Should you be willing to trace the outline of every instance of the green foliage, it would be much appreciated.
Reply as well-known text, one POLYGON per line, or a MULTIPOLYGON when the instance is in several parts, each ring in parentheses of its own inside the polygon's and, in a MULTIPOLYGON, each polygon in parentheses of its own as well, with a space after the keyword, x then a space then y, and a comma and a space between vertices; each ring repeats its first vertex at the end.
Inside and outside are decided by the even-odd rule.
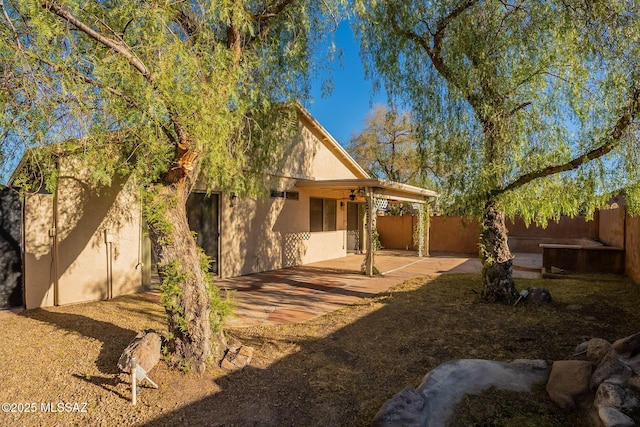
POLYGON ((225 320, 228 316, 232 315, 235 307, 233 301, 233 294, 231 291, 227 291, 222 296, 220 290, 215 284, 212 276, 209 271, 210 265, 210 259, 200 247, 200 267, 205 278, 211 310, 210 315, 210 321, 212 329, 215 333, 221 331, 225 320))
POLYGON ((509 217, 518 214, 538 223, 602 206, 611 194, 622 191, 637 194, 639 178, 637 165, 640 64, 640 4, 635 2, 573 1, 520 2, 439 0, 430 2, 356 0, 354 4, 355 16, 353 27, 361 41, 361 50, 368 76, 385 89, 391 99, 411 109, 417 128, 416 137, 422 145, 430 148, 421 163, 449 172, 439 180, 443 210, 455 208, 456 213, 480 215, 487 199, 498 199, 509 217), (593 152, 589 159, 580 156, 593 152))
POLYGON ((185 282, 189 273, 183 269, 178 260, 173 260, 158 266, 163 272, 163 279, 159 288, 161 292, 161 302, 167 312, 175 319, 177 328, 183 333, 188 331, 189 325, 185 316, 184 307, 180 300, 183 294, 181 284, 185 282))
MULTIPOLYGON (((89 172, 89 184, 108 185, 116 175, 126 176, 143 188, 144 215, 160 260, 164 246, 177 245, 171 258, 192 253, 187 229, 178 231, 165 213, 171 209, 172 220, 187 220, 181 207, 197 180, 207 189, 230 190, 238 194, 259 192, 261 172, 281 159, 282 146, 292 127, 293 108, 279 108, 285 102, 307 98, 309 90, 309 74, 320 55, 311 55, 318 42, 327 35, 346 0, 276 1, 253 2, 220 0, 155 1, 103 0, 75 2, 64 0, 10 0, 0 3, 0 145, 3 173, 24 153, 28 161, 19 183, 45 183, 50 190, 56 183, 56 161, 68 155, 89 172)), ((161 297, 170 317, 170 333, 177 335, 188 332, 187 318, 205 313, 185 313, 180 286, 201 267, 185 256, 181 266, 176 259, 160 266, 164 271, 161 297)), ((213 285, 209 285, 212 321, 218 330, 229 311, 229 298, 222 298, 213 285)), ((205 332, 188 344, 208 347, 204 341, 211 335, 205 332)), ((203 359, 193 366, 202 370, 203 359)), ((198 304, 206 312, 207 304, 198 304)))
MULTIPOLYGON (((47 8, 36 0, 3 2, 0 29, 0 55, 3 59, 0 104, 0 151, 6 159, 2 167, 16 166, 17 158, 28 150, 52 147, 51 143, 76 139, 75 152, 91 170, 96 182, 105 183, 116 173, 137 175, 140 185, 156 182, 171 168, 177 142, 185 136, 198 156, 194 168, 210 187, 228 188, 239 193, 253 191, 258 173, 244 173, 247 169, 254 171, 272 163, 282 141, 275 138, 270 125, 283 119, 282 111, 270 112, 275 103, 306 98, 309 92, 308 70, 323 68, 318 62, 325 56, 312 54, 314 47, 330 35, 344 0, 281 3, 269 2, 188 1, 184 2, 132 2, 128 1, 50 2, 47 8), (56 5, 103 38, 97 39, 56 13, 56 5), (228 35, 238 33, 238 46, 228 35)), ((39 162, 37 170, 45 172, 49 165, 39 162)))
POLYGON ((172 238, 170 237, 174 227, 172 222, 168 218, 166 214, 167 210, 178 203, 176 198, 165 195, 161 195, 159 187, 142 188, 142 199, 143 197, 142 210, 143 216, 149 227, 155 229, 158 236, 160 236, 158 244, 165 245, 172 243, 172 238))

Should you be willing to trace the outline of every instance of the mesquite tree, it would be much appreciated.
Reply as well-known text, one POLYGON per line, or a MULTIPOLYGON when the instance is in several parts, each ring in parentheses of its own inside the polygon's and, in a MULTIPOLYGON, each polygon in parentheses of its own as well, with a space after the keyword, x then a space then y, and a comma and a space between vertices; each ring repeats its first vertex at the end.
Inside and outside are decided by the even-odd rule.
POLYGON ((542 223, 565 214, 587 213, 604 204, 610 195, 624 190, 631 210, 637 210, 640 195, 638 125, 640 105, 640 3, 628 0, 535 0, 437 0, 431 1, 355 0, 354 29, 361 39, 361 51, 370 75, 383 84, 390 97, 411 108, 420 128, 419 140, 433 149, 433 159, 449 172, 443 185, 445 197, 458 211, 481 217, 482 230, 480 252, 483 262, 483 296, 488 300, 512 301, 517 292, 512 277, 512 255, 508 249, 505 216, 522 215, 526 221, 542 223))
POLYGON ((229 189, 242 194, 256 188, 262 164, 272 164, 278 153, 277 130, 285 123, 296 123, 286 109, 273 107, 274 103, 298 99, 309 92, 307 73, 313 63, 312 47, 334 27, 340 1, 265 0, 255 1, 225 0, 196 1, 148 0, 0 0, 0 86, 0 125, 3 161, 9 163, 12 155, 24 153, 35 164, 28 171, 41 174, 46 186, 55 186, 56 172, 49 168, 57 153, 71 151, 92 174, 94 183, 108 184, 115 175, 131 176, 142 188, 144 212, 157 258, 169 324, 169 349, 185 365, 199 373, 225 349, 221 325, 226 308, 206 272, 207 265, 188 227, 185 204, 196 179, 202 179, 210 188, 229 189))
POLYGON ((409 113, 405 112, 398 113, 388 107, 377 105, 370 111, 365 120, 364 128, 358 133, 352 136, 346 148, 358 163, 364 167, 369 173, 377 177, 398 182, 414 184, 418 183, 419 168, 418 161, 417 144, 413 135, 413 124, 409 113))

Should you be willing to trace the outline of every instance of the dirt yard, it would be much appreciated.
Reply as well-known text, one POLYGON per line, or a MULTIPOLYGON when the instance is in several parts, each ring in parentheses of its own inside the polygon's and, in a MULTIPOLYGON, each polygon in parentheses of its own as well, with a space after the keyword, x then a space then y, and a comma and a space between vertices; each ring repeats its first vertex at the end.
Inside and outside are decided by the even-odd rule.
MULTIPOLYGON (((447 360, 462 358, 482 358, 505 361, 521 358, 564 359, 570 356, 578 343, 595 336, 612 341, 640 331, 640 287, 628 281, 518 280, 518 287, 541 286, 549 288, 555 301, 547 306, 483 304, 476 297, 481 285, 479 275, 450 275, 412 280, 378 296, 300 324, 232 329, 227 332, 256 349, 254 359, 246 370, 230 374, 214 368, 201 377, 169 369, 162 361, 149 375, 161 387, 157 390, 142 387, 135 407, 130 404, 129 375, 118 373, 116 363, 122 351, 139 330, 153 328, 164 332, 164 315, 161 307, 140 295, 95 303, 0 314, 0 401, 4 408, 23 412, 0 412, 0 426, 78 425, 223 426, 367 426, 383 402, 406 386, 416 387, 427 372, 447 360)), ((466 400, 457 415, 456 426, 569 426, 588 425, 587 417, 557 410, 540 387, 531 395, 493 391, 466 400)), ((636 422, 640 422, 640 414, 634 414, 636 422)))

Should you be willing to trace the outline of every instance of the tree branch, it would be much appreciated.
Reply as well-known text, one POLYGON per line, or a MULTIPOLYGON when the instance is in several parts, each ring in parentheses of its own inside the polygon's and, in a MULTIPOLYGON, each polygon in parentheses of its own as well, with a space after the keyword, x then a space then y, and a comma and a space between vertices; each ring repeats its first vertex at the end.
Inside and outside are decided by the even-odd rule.
POLYGON ((532 105, 532 102, 528 101, 517 106, 507 113, 507 116, 511 116, 513 115, 520 110, 532 105))
MULTIPOLYGON (((75 77, 91 85, 105 90, 112 94, 121 98, 131 107, 137 107, 139 104, 132 98, 120 91, 104 84, 83 74, 82 73, 71 68, 64 68, 75 77)), ((45 58, 38 56, 30 55, 35 60, 47 65, 58 72, 62 72, 62 67, 61 67, 45 58)))
POLYGON ((459 16, 482 0, 466 0, 447 15, 438 20, 435 32, 429 34, 429 38, 432 43, 431 45, 425 36, 400 27, 398 23, 396 14, 393 11, 393 7, 388 9, 388 16, 394 32, 414 42, 424 49, 428 55, 435 69, 448 81, 464 94, 468 101, 475 107, 477 103, 473 94, 466 94, 453 75, 453 71, 447 66, 442 55, 442 46, 448 25, 459 16))
POLYGON ((172 184, 183 183, 186 178, 190 177, 196 166, 196 162, 199 154, 192 149, 192 142, 188 131, 181 122, 179 115, 165 94, 158 88, 150 71, 141 60, 122 43, 105 36, 94 30, 79 19, 70 12, 62 7, 54 0, 40 0, 43 7, 74 26, 89 37, 110 48, 125 58, 154 88, 158 93, 168 111, 169 117, 175 133, 175 138, 171 133, 168 128, 163 126, 164 131, 170 141, 175 145, 174 156, 171 167, 164 180, 172 184))
POLYGON ((3 0, 0 0, 0 8, 8 25, 11 29, 17 43, 18 48, 22 51, 22 45, 15 27, 12 22, 5 8, 3 0))
POLYGON ((605 137, 598 147, 571 160, 562 164, 549 166, 545 168, 525 174, 521 176, 509 184, 503 187, 492 191, 491 195, 496 196, 503 193, 520 187, 534 180, 564 172, 576 169, 582 165, 590 161, 601 157, 609 153, 619 145, 625 133, 640 113, 640 88, 635 88, 632 93, 630 101, 624 110, 622 115, 617 119, 609 135, 605 137))
POLYGON ((266 8, 261 14, 255 15, 253 17, 256 22, 266 21, 276 17, 289 5, 295 2, 297 0, 284 0, 279 3, 277 3, 271 6, 266 8))
POLYGON ((284 0, 280 2, 268 7, 260 14, 253 15, 253 19, 258 28, 255 35, 247 39, 245 43, 250 44, 256 40, 265 36, 270 30, 269 21, 277 17, 289 6, 298 0, 284 0))
POLYGON ((79 30, 100 43, 114 50, 121 55, 128 61, 130 65, 137 69, 148 82, 153 82, 153 78, 151 73, 142 61, 135 56, 129 49, 120 42, 105 36, 94 30, 70 12, 61 6, 54 0, 42 0, 41 4, 43 8, 49 10, 61 18, 73 25, 79 30))

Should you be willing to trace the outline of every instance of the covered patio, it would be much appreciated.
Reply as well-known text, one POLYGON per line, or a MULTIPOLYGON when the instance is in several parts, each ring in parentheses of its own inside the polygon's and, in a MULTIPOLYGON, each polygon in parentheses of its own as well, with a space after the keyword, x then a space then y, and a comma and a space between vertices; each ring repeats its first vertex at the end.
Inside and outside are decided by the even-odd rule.
MULTIPOLYGON (((351 254, 345 257, 311 264, 215 281, 221 289, 234 291, 234 298, 236 305, 235 315, 226 321, 226 327, 241 327, 259 325, 282 324, 300 322, 327 313, 356 302, 361 298, 372 297, 412 278, 437 276, 441 274, 460 273, 480 273, 481 264, 479 259, 455 255, 439 254, 429 257, 420 257, 416 251, 382 250, 376 252, 375 264, 381 275, 368 277, 361 273, 361 267, 366 257, 362 254, 351 254)), ((515 277, 540 277, 541 257, 537 254, 516 254, 514 273, 515 277)))
MULTIPOLYGON (((358 218, 351 222, 349 212, 346 227, 348 234, 355 232, 356 236, 355 244, 357 253, 365 252, 365 261, 361 264, 366 275, 371 276, 375 275, 373 255, 375 251, 374 238, 378 213, 388 208, 389 204, 409 204, 416 210, 418 217, 416 242, 417 248, 417 256, 421 257, 428 253, 428 229, 425 225, 425 217, 428 213, 426 207, 438 198, 439 194, 434 191, 401 183, 375 178, 358 179, 318 180, 297 179, 296 187, 321 189, 323 193, 329 197, 333 197, 350 200, 351 204, 358 204, 364 207, 358 211, 358 218)), ((353 243, 348 243, 349 247, 353 243)))

